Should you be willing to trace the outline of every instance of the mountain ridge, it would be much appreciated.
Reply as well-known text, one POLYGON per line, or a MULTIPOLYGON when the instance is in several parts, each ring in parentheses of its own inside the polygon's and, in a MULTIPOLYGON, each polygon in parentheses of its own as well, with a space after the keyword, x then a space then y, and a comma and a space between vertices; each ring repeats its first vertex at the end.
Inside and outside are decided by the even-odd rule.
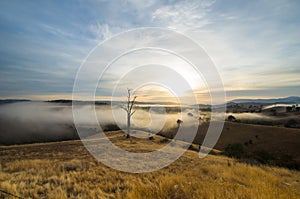
POLYGON ((226 103, 264 103, 266 104, 271 103, 286 103, 295 104, 300 103, 300 97, 296 96, 288 96, 290 97, 277 98, 261 99, 235 99, 228 102, 226 103))

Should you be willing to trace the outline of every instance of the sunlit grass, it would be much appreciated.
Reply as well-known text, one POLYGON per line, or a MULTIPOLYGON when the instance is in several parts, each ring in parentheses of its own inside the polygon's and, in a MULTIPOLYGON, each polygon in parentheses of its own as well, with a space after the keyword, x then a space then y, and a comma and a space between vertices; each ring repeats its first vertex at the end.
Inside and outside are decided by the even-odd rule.
MULTIPOLYGON (((0 147, 1 160, 0 189, 25 198, 144 198, 241 198, 300 198, 300 172, 279 168, 263 166, 258 167, 240 163, 227 157, 210 155, 203 159, 199 159, 197 152, 189 150, 179 159, 168 167, 151 173, 135 174, 126 173, 113 170, 98 162, 85 150, 80 141, 69 141, 65 142, 5 147, 0 147)), ((118 146, 132 150, 145 151, 163 146, 160 142, 162 138, 157 136, 154 141, 143 139, 136 139, 132 142, 124 138, 120 133, 110 134, 118 146)), ((7 197, 4 193, 0 193, 0 198, 7 197)))

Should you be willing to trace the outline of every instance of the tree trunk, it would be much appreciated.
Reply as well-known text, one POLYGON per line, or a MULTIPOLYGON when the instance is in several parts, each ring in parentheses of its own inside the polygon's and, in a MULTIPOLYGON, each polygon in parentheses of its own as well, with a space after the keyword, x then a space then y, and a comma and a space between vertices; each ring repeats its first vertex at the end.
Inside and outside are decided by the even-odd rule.
POLYGON ((131 126, 130 122, 131 116, 129 112, 127 115, 127 138, 130 138, 130 124, 131 126))

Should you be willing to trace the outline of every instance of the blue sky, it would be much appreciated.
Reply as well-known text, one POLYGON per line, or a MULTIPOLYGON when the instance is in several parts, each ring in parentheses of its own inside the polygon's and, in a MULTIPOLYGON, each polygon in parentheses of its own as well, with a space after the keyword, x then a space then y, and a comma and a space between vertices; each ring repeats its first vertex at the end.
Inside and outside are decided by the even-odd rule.
MULTIPOLYGON (((82 62, 91 50, 100 42, 116 34, 129 29, 149 26, 169 28, 183 33, 191 37, 203 47, 219 69, 229 99, 250 97, 255 98, 277 97, 295 95, 299 95, 300 91, 300 2, 284 0, 264 1, 217 1, 190 1, 156 0, 145 1, 129 0, 111 1, 107 0, 91 1, 70 0, 64 1, 17 1, 1 0, 0 5, 0 68, 1 72, 0 81, 0 98, 31 98, 35 99, 60 98, 70 98, 76 73, 82 62)), ((105 95, 104 91, 100 95, 105 95)))

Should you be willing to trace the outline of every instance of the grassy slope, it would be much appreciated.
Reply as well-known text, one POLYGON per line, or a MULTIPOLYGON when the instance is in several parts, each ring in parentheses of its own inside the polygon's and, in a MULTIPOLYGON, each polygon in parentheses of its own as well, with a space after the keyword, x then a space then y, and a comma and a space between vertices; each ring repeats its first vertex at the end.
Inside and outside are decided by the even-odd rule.
MULTIPOLYGON (((219 139, 215 147, 215 149, 223 151, 228 144, 239 143, 243 144, 246 152, 251 152, 255 151, 262 150, 279 155, 290 155, 300 164, 300 152, 299 148, 300 144, 300 129, 286 128, 282 127, 270 126, 247 124, 232 122, 225 122, 223 130, 219 139), (244 145, 245 142, 249 142, 251 139, 253 144, 244 145)), ((198 144, 203 142, 203 140, 208 128, 208 123, 205 123, 199 126, 198 132, 194 142, 198 144)), ((168 133, 163 133, 163 134, 168 136, 168 133)))
MULTIPOLYGON (((257 167, 239 163, 232 159, 221 156, 214 156, 210 155, 204 159, 199 159, 196 151, 188 151, 179 159, 168 167, 155 172, 140 174, 130 174, 113 170, 98 162, 89 154, 79 141, 67 141, 55 143, 37 144, 4 147, 0 147, 1 166, 0 181, 0 189, 23 197, 46 198, 149 198, 300 198, 300 172, 265 166, 257 167)), ((132 151, 138 150, 149 151, 162 147, 159 141, 163 138, 157 136, 154 141, 138 139, 133 142, 124 138, 120 132, 113 132, 108 134, 116 144, 132 151)), ((0 199, 8 196, 0 193, 0 199)))
POLYGON ((215 148, 222 149, 227 146, 228 143, 237 142, 244 143, 252 139, 253 144, 245 147, 246 151, 263 150, 279 154, 287 154, 291 155, 300 161, 300 153, 299 149, 300 143, 300 129, 296 129, 280 127, 266 126, 259 125, 243 124, 227 122, 221 136, 219 141, 215 148))

